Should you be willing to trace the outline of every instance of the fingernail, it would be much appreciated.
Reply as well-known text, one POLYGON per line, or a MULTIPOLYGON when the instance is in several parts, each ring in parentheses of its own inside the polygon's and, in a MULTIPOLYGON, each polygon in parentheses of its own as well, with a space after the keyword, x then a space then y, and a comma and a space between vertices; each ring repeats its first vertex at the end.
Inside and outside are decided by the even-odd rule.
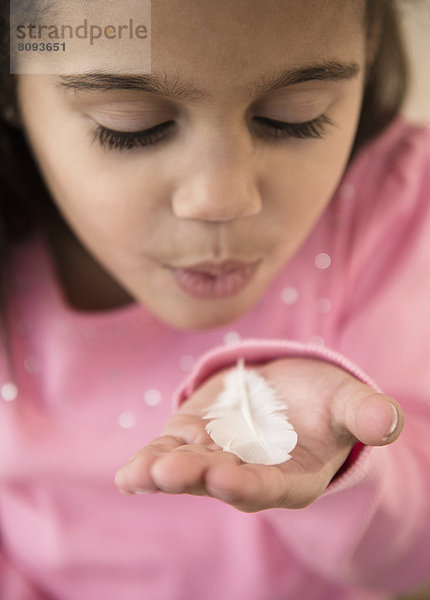
POLYGON ((399 417, 398 412, 396 408, 392 403, 391 405, 393 413, 393 418, 391 427, 386 437, 387 438, 388 438, 394 433, 397 428, 399 421, 399 417))
POLYGON ((138 489, 133 489, 132 492, 133 494, 140 495, 147 495, 156 493, 159 490, 153 489, 147 489, 142 488, 138 489))

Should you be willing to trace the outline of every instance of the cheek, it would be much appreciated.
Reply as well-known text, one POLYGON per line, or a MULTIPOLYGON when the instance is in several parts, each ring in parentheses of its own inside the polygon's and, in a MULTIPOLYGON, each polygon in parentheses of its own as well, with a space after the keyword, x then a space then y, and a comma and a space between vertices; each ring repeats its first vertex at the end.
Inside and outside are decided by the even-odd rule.
POLYGON ((284 216, 279 222, 294 224, 296 228, 306 227, 314 222, 328 204, 336 189, 344 171, 350 152, 352 138, 339 139, 339 136, 334 136, 330 139, 298 143, 295 151, 290 153, 278 166, 276 178, 266 179, 265 192, 268 198, 275 198, 278 212, 282 212, 284 216))
POLYGON ((150 236, 154 228, 158 230, 159 216, 157 212, 151 209, 147 195, 133 182, 125 182, 119 177, 112 176, 97 182, 97 177, 86 185, 81 183, 74 187, 72 193, 68 193, 64 188, 57 193, 57 202, 66 219, 75 231, 81 235, 88 245, 102 247, 106 244, 115 245, 118 252, 125 251, 136 253, 142 246, 142 241, 150 236))
POLYGON ((108 155, 94 147, 82 143, 82 139, 66 145, 58 141, 52 144, 48 138, 40 138, 35 148, 40 166, 53 198, 65 218, 73 228, 86 238, 93 237, 98 240, 117 239, 121 238, 131 244, 136 235, 141 236, 145 229, 153 227, 157 212, 156 208, 162 205, 161 197, 166 193, 160 187, 155 185, 149 169, 137 168, 133 161, 113 154, 108 155))
POLYGON ((272 199, 266 221, 266 229, 271 239, 278 240, 277 256, 280 261, 285 260, 302 244, 331 200, 340 182, 349 158, 358 119, 358 103, 356 111, 340 116, 336 122, 338 126, 325 139, 305 141, 300 141, 273 165, 272 176, 265 179, 263 193, 266 197, 272 199))
MULTIPOLYGON (((54 201, 70 225, 85 237, 93 236, 102 239, 114 236, 131 239, 134 229, 141 235, 142 229, 152 227, 158 207, 162 206, 166 191, 160 183, 163 179, 152 159, 143 161, 137 154, 133 155, 104 151, 91 141, 88 135, 88 125, 50 103, 49 99, 34 93, 35 104, 25 103, 23 112, 26 131, 38 164, 54 201)), ((24 90, 25 96, 29 97, 30 90, 24 90)))
POLYGON ((334 126, 332 126, 326 138, 309 142, 308 148, 306 148, 307 143, 298 146, 298 150, 295 154, 290 167, 290 171, 294 177, 295 184, 300 192, 300 202, 311 214, 313 210, 320 210, 329 202, 339 183, 346 168, 354 140, 360 112, 361 96, 357 94, 352 96, 351 101, 333 115, 334 126))

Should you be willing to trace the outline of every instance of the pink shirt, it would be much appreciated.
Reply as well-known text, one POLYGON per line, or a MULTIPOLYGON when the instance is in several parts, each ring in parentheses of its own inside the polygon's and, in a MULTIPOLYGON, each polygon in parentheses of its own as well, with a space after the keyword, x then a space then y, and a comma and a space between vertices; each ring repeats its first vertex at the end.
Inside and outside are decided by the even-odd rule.
POLYGON ((33 237, 15 247, 8 286, 7 311, 11 361, 7 364, 5 351, 0 356, 0 599, 10 600, 380 600, 430 578, 430 284, 430 130, 398 121, 356 157, 331 203, 300 250, 272 283, 264 297, 243 317, 230 325, 209 330, 184 332, 166 326, 139 305, 98 313, 76 311, 64 299, 48 249, 40 238, 33 237), (382 390, 402 403, 408 419, 403 434, 392 447, 367 448, 312 506, 296 511, 277 509, 245 515, 215 499, 183 495, 121 496, 112 482, 115 472, 137 449, 158 435, 176 403, 213 372, 241 356, 260 361, 290 355, 311 355, 340 364, 365 380, 370 376, 382 390))

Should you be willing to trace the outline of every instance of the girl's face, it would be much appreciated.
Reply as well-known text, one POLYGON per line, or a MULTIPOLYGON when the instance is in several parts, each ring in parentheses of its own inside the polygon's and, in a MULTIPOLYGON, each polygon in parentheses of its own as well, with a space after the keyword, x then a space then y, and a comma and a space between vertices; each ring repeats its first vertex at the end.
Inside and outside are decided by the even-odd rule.
MULTIPOLYGON (((305 239, 335 191, 350 154, 361 106, 366 56, 364 1, 318 0, 152 0, 152 78, 170 84, 170 90, 149 91, 144 74, 136 89, 122 89, 119 78, 115 89, 103 90, 99 75, 66 79, 53 75, 39 76, 21 75, 18 79, 18 94, 24 127, 52 196, 76 236, 96 260, 92 263, 94 287, 101 269, 112 277, 105 304, 122 288, 164 322, 181 329, 217 327, 240 317, 261 297, 270 282, 305 239), (226 261, 237 261, 253 267, 239 269, 226 261)), ((65 270, 77 269, 76 286, 83 285, 72 251, 64 262, 65 270)), ((82 57, 82 74, 92 70, 86 56, 82 57)), ((117 75, 114 64, 104 72, 117 75)))

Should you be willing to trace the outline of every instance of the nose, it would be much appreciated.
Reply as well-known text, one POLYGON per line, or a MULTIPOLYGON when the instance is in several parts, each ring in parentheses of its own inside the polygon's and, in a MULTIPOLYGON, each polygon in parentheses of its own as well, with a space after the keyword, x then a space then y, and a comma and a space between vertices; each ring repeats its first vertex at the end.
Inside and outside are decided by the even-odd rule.
POLYGON ((261 211, 262 204, 258 184, 258 179, 252 158, 248 153, 243 151, 241 156, 238 149, 235 153, 227 150, 216 153, 211 148, 208 152, 201 152, 199 156, 194 156, 194 160, 189 160, 185 172, 183 172, 172 197, 172 209, 177 218, 224 222, 255 215, 261 211))

